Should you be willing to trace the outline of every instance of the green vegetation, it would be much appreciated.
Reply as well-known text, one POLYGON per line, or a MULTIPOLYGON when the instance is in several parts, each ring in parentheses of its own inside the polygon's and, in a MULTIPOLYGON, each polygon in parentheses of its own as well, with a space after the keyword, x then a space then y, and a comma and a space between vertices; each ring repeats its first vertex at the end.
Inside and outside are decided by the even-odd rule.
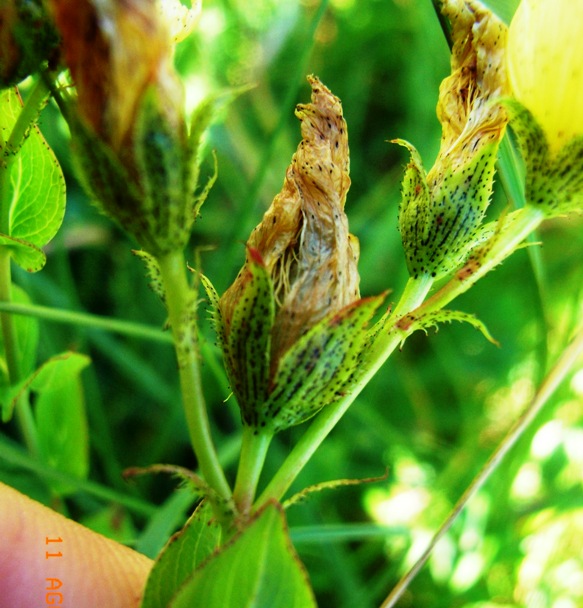
MULTIPOLYGON (((377 607, 427 546, 469 484, 532 401, 580 326, 583 297, 583 223, 578 214, 546 220, 524 246, 455 301, 455 309, 477 316, 500 346, 466 323, 448 323, 413 334, 375 375, 296 479, 286 497, 323 481, 378 478, 362 484, 346 483, 309 495, 284 511, 293 544, 308 573, 319 607, 377 607)), ((43 111, 38 125, 61 165, 67 187, 67 209, 62 225, 46 251, 46 266, 32 275, 19 266, 43 267, 41 250, 16 246, 15 265, 0 255, 0 298, 13 280, 12 303, 0 302, 3 320, 18 337, 24 370, 10 363, 10 346, 5 342, 5 412, 14 407, 16 416, 0 430, 0 480, 88 526, 154 557, 190 516, 198 496, 171 476, 146 474, 125 482, 122 471, 164 462, 196 470, 165 309, 150 287, 144 264, 131 252, 140 246, 92 206, 77 179, 69 146, 69 130, 55 103, 51 102, 43 111), (51 374, 64 375, 71 381, 44 388, 51 374), (22 384, 33 396, 23 405, 22 384)), ((175 63, 185 85, 188 110, 218 90, 250 87, 221 108, 205 142, 199 189, 214 176, 213 150, 219 170, 185 250, 185 261, 209 278, 220 295, 229 287, 245 259, 245 242, 278 191, 300 136, 294 106, 309 101, 308 74, 314 74, 341 100, 349 134, 351 184, 345 208, 352 233, 360 239, 360 292, 364 298, 391 289, 385 303, 396 305, 409 279, 398 226, 402 176, 410 152, 388 141, 401 137, 412 143, 430 168, 439 150, 441 130, 435 112, 440 82, 449 74, 449 48, 430 0, 206 0, 196 31, 176 48, 175 63)), ((583 567, 580 550, 583 527, 582 477, 583 465, 583 359, 564 362, 565 378, 434 549, 428 562, 409 586, 398 606, 416 608, 508 608, 512 607, 575 608, 583 602, 583 567)), ((197 309, 202 382, 214 444, 230 485, 234 485, 243 433, 239 409, 231 393, 206 300, 197 309)), ((512 136, 501 143, 493 197, 485 221, 522 204, 522 186, 516 177, 524 170, 512 136)), ((305 423, 274 435, 258 483, 259 496, 306 429, 305 423)), ((286 543, 281 511, 272 505, 252 524, 275 543, 286 543)), ((56 206, 37 242, 17 226, 12 234, 42 248, 58 227, 56 206)), ((486 3, 508 23, 517 1, 486 3)), ((202 577, 191 592, 210 599, 215 592, 202 577)), ((20 86, 24 101, 39 93, 30 78, 20 86)), ((206 481, 216 489, 223 483, 210 461, 206 481)), ((161 272, 167 278, 175 261, 166 259, 161 272)), ((272 567, 291 570, 286 555, 272 567)), ((52 188, 61 189, 59 176, 51 174, 52 188)), ((40 137, 27 144, 45 150, 40 137)), ((186 593, 177 605, 190 606, 186 593)))

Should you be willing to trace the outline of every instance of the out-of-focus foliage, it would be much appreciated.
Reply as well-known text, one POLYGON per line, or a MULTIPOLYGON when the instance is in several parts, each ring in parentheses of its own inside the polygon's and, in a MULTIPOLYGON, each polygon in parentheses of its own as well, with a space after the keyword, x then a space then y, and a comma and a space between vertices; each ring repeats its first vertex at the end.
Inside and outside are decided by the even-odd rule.
MULTIPOLYGON (((306 565, 321 607, 376 607, 425 544, 533 394, 553 359, 563 348, 582 313, 581 219, 571 217, 546 223, 540 236, 546 246, 520 251, 456 303, 458 308, 478 315, 502 346, 497 348, 467 326, 445 326, 437 333, 415 335, 392 358, 358 399, 300 477, 293 489, 325 480, 376 476, 389 467, 386 481, 322 493, 290 509, 288 515, 297 550, 306 565)), ((361 294, 403 289, 407 274, 397 226, 399 188, 407 151, 386 141, 400 136, 415 144, 429 167, 439 147, 439 123, 434 115, 439 83, 449 72, 449 51, 430 0, 328 0, 325 8, 316 0, 206 0, 197 33, 177 47, 176 66, 185 80, 189 108, 218 87, 256 85, 226 109, 223 122, 212 128, 207 148, 216 150, 220 174, 195 227, 190 259, 194 265, 198 249, 203 270, 221 293, 232 282, 246 255, 243 244, 278 190, 300 134, 293 107, 310 99, 306 75, 314 72, 342 101, 349 134, 352 184, 346 205, 351 230, 360 240, 361 294)), ((536 606, 542 608, 575 608, 583 602, 583 570, 580 553, 583 517, 581 500, 583 361, 579 367, 435 551, 430 564, 415 580, 401 606, 424 608, 536 606)), ((184 523, 195 499, 183 491, 175 493, 172 479, 146 476, 131 486, 121 481, 122 468, 166 462, 195 467, 180 407, 174 356, 169 345, 42 321, 39 359, 70 349, 88 353, 95 364, 84 374, 91 452, 91 479, 109 491, 107 497, 83 486, 66 500, 68 514, 115 537, 133 532, 135 547, 154 555, 172 531, 184 523)), ((68 156, 65 127, 52 105, 44 111, 40 126, 64 168, 68 186, 68 208, 64 226, 48 253, 47 267, 35 277, 15 270, 15 279, 37 304, 85 311, 164 326, 163 308, 148 288, 142 267, 129 252, 134 244, 92 208, 76 183, 68 156)), ((233 475, 241 427, 209 325, 202 319, 205 387, 222 459, 233 475)), ((0 441, 6 455, 0 469, 0 478, 46 503, 51 497, 38 480, 44 472, 22 455, 10 426, 0 441)), ((278 435, 270 451, 267 474, 276 470, 302 426, 278 435)), ((507 203, 498 181, 492 206, 495 213, 507 203)), ((508 20, 516 2, 493 2, 508 20)), ((202 175, 213 173, 212 161, 202 165, 202 175)))

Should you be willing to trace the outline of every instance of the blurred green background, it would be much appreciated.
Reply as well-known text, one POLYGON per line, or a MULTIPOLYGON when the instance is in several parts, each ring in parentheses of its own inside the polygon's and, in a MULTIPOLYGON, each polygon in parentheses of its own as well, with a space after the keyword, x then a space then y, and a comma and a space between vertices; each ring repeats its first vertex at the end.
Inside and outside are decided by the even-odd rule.
MULTIPOLYGON (((320 481, 388 475, 383 482, 323 492, 288 510, 291 533, 322 607, 376 607, 424 547, 463 491, 533 395, 582 315, 582 219, 573 217, 545 224, 539 236, 545 247, 520 251, 453 305, 478 316, 502 345, 497 349, 469 326, 453 325, 411 337, 360 396, 296 482, 295 491, 320 481)), ((219 177, 195 227, 189 259, 194 265, 197 246, 203 268, 220 292, 231 283, 244 258, 244 241, 282 185, 285 170, 300 138, 294 105, 310 99, 305 75, 314 73, 342 100, 350 136, 352 185, 346 206, 352 232, 361 240, 361 293, 368 296, 390 288, 396 300, 407 279, 397 226, 400 181, 407 153, 387 141, 399 136, 415 144, 429 168, 439 147, 440 129, 435 114, 439 83, 449 72, 448 48, 430 0, 205 0, 198 31, 177 49, 176 62, 186 84, 189 108, 218 88, 252 83, 254 87, 234 101, 211 131, 208 144, 218 156, 219 177)), ((496 607, 576 608, 583 605, 583 515, 581 486, 583 466, 583 361, 579 363, 536 422, 464 512, 398 605, 419 608, 496 607)), ((123 468, 163 462, 196 467, 182 415, 173 351, 167 344, 75 326, 42 322, 40 361, 69 348, 90 354, 94 364, 83 375, 90 434, 90 480, 74 482, 75 491, 59 500, 51 489, 60 476, 28 458, 10 424, 0 434, 0 479, 98 530, 153 556, 189 513, 195 498, 169 478, 149 475, 129 484, 120 478, 123 468)), ((148 288, 142 265, 130 252, 134 244, 90 205, 76 182, 69 155, 65 125, 51 105, 44 113, 40 124, 62 164, 68 182, 68 208, 63 229, 50 248, 47 267, 35 276, 15 271, 15 279, 38 304, 164 326, 164 308, 148 288)), ((203 305, 200 306, 206 393, 222 460, 234 475, 240 432, 239 414, 229 391, 203 305)), ((274 473, 303 427, 279 435, 270 452, 265 474, 274 473)), ((500 0, 491 4, 507 22, 518 2, 500 0)), ((498 186, 492 203, 493 216, 508 203, 498 186)), ((213 173, 210 160, 202 173, 213 173)))

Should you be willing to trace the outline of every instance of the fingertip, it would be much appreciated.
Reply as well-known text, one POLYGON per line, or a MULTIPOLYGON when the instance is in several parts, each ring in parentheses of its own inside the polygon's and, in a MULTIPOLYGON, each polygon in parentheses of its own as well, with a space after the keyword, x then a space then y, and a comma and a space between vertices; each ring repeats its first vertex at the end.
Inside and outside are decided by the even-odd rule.
POLYGON ((0 539, 0 574, 1 588, 0 605, 12 608, 28 608, 39 605, 72 606, 79 608, 137 608, 152 564, 151 560, 133 550, 96 533, 36 502, 0 482, 0 539))

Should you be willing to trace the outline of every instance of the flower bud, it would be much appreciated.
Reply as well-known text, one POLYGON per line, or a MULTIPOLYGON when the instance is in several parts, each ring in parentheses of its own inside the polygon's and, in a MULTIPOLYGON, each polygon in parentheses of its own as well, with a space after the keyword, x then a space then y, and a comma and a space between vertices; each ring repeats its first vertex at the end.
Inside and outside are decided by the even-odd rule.
POLYGON ((59 38, 52 22, 47 16, 41 0, 3 0, 0 4, 0 88, 6 88, 16 84, 39 69, 43 62, 48 61, 53 55, 58 44, 59 38))
POLYGON ((66 115, 71 128, 76 162, 85 186, 105 212, 113 217, 153 255, 161 255, 186 244, 194 218, 195 166, 184 111, 184 90, 173 68, 173 37, 181 36, 159 10, 155 0, 100 0, 78 0, 73 3, 63 0, 49 0, 55 20, 62 37, 63 54, 75 84, 76 96, 70 103, 66 115))
POLYGON ((508 74, 515 100, 507 104, 512 120, 512 126, 526 164, 525 196, 528 203, 538 208, 549 217, 583 209, 583 81, 581 61, 583 54, 583 3, 564 0, 522 0, 510 25, 508 40, 508 74))
POLYGON ((356 369, 358 354, 366 339, 364 328, 380 304, 380 299, 359 300, 358 247, 356 239, 349 234, 344 207, 350 182, 347 131, 339 100, 315 77, 310 77, 313 103, 297 106, 296 113, 302 124, 302 139, 287 171, 282 189, 248 240, 246 262, 234 283, 219 300, 207 286, 215 305, 215 319, 231 384, 240 405, 244 423, 255 428, 276 431, 301 422, 314 414, 322 407, 338 398, 356 369))
POLYGON ((490 199, 498 146, 504 134, 507 116, 498 99, 508 92, 504 57, 506 30, 505 25, 477 1, 449 0, 443 3, 443 12, 451 20, 453 43, 451 63, 452 74, 441 83, 437 113, 442 126, 442 137, 440 150, 433 168, 426 174, 417 151, 407 142, 395 140, 410 149, 411 159, 403 180, 399 222, 409 273, 416 278, 422 275, 438 278, 449 273, 461 263, 479 240, 480 226, 490 199))

